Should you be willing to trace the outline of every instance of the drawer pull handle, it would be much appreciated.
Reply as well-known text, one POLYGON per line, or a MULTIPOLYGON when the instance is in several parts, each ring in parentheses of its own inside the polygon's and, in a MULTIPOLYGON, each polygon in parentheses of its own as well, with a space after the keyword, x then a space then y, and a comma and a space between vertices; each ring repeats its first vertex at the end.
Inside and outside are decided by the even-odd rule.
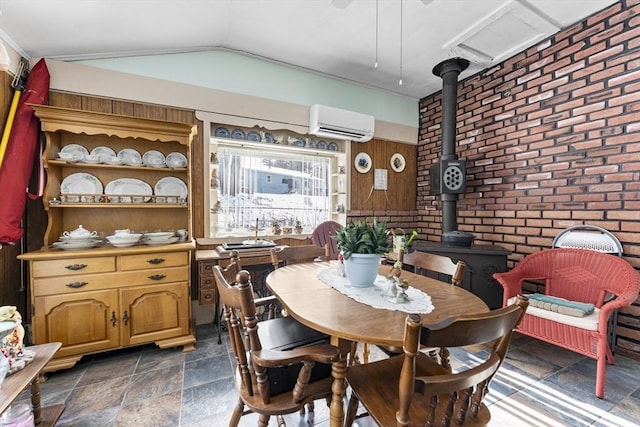
POLYGON ((87 282, 74 282, 66 284, 67 287, 76 289, 87 285, 89 283, 87 282))
POLYGON ((125 310, 123 318, 124 325, 127 325, 129 319, 127 310, 125 310))
POLYGON ((64 267, 69 270, 76 271, 81 270, 87 267, 87 265, 85 264, 71 264, 64 267))
POLYGON ((166 260, 162 258, 154 258, 152 259, 147 260, 148 263, 155 265, 163 263, 166 260))
POLYGON ((161 280, 165 278, 166 276, 167 275, 160 274, 156 274, 154 275, 148 276, 149 279, 154 280, 161 280))
POLYGON ((116 320, 115 311, 112 311, 111 323, 114 328, 116 325, 116 320))

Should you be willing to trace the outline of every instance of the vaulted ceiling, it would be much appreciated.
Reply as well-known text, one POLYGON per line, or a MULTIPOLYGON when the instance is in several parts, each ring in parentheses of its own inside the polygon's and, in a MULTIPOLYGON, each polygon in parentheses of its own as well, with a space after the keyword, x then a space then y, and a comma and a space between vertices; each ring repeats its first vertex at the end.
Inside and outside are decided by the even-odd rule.
POLYGON ((470 59, 471 65, 461 78, 489 67, 602 9, 616 2, 612 0, 247 0, 0 0, 0 37, 26 58, 44 57, 62 60, 116 57, 222 49, 240 53, 414 98, 420 98, 441 89, 441 80, 432 75, 432 68, 441 60, 458 56, 470 59))

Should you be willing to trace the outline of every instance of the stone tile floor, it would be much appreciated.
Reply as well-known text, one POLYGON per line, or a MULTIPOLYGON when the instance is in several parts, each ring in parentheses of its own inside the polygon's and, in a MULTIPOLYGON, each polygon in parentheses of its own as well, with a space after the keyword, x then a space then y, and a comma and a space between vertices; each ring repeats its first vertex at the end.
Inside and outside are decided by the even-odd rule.
MULTIPOLYGON (((182 354, 181 349, 162 350, 150 345, 84 357, 74 368, 49 374, 42 386, 42 406, 64 402, 66 407, 57 426, 174 426, 195 427, 226 426, 237 397, 233 377, 232 359, 227 337, 223 333, 223 344, 217 344, 216 326, 200 325, 197 329, 198 342, 196 351, 182 354)), ((640 362, 617 355, 616 365, 607 367, 606 399, 597 399, 594 394, 595 378, 595 361, 523 336, 515 336, 506 360, 493 382, 487 399, 493 416, 490 426, 508 427, 519 426, 640 426, 640 362)), ((328 409, 323 401, 318 401, 314 414, 301 417, 298 413, 286 416, 287 426, 328 426, 328 409)), ((242 418, 241 426, 255 426, 257 418, 254 414, 242 418)), ((460 352, 452 352, 453 365, 467 362, 460 352)), ((370 418, 362 418, 357 421, 358 427, 375 426, 370 418)), ((29 399, 26 391, 19 399, 29 399)), ((275 426, 275 417, 269 424, 275 426)))

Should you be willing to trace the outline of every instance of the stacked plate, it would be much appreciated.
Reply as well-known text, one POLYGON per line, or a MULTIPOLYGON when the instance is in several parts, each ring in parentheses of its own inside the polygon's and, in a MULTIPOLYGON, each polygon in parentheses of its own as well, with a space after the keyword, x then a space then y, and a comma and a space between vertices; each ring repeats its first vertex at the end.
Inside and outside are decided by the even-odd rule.
POLYGON ((106 237, 110 244, 116 247, 129 247, 134 245, 139 242, 142 235, 141 233, 126 233, 116 232, 115 234, 106 237))
POLYGON ((98 236, 98 232, 94 231, 85 230, 81 224, 76 230, 70 231, 66 231, 59 237, 59 241, 53 243, 53 247, 68 250, 76 250, 92 248, 103 242, 98 236))
POLYGON ((58 241, 53 243, 53 247, 58 249, 71 250, 79 250, 93 248, 101 244, 103 240, 98 237, 87 237, 78 238, 66 236, 61 236, 58 241))
POLYGON ((179 238, 172 232, 154 232, 144 233, 141 240, 142 243, 152 246, 164 245, 171 244, 177 242, 179 238))

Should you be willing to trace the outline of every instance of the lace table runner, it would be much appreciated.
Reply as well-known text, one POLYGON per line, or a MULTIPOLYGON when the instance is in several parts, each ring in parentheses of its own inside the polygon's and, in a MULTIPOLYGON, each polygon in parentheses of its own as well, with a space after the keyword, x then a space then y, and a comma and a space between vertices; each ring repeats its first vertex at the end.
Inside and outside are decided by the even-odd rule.
POLYGON ((430 296, 424 292, 409 286, 406 292, 408 297, 408 301, 400 303, 391 302, 384 298, 389 286, 389 281, 384 277, 378 274, 372 287, 356 287, 351 285, 348 281, 346 277, 341 276, 336 267, 330 267, 320 271, 316 276, 324 283, 329 285, 343 294, 359 302, 366 304, 375 308, 393 310, 409 313, 413 313, 426 314, 431 313, 434 309, 430 296))

